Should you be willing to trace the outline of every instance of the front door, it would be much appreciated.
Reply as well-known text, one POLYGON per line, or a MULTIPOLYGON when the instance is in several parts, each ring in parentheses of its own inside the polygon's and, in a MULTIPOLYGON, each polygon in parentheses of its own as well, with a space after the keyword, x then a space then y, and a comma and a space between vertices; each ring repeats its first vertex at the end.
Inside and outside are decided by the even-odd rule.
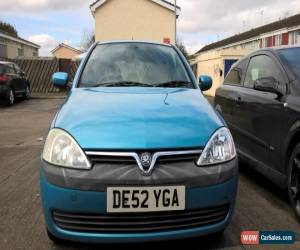
POLYGON ((239 132, 239 125, 240 127, 239 119, 235 115, 236 106, 239 106, 240 104, 238 97, 240 92, 243 90, 243 76, 247 68, 248 63, 248 59, 244 59, 238 63, 233 67, 225 78, 223 86, 217 89, 216 93, 215 102, 215 109, 220 113, 221 113, 229 127, 233 136, 236 145, 239 150, 239 146, 240 147, 238 138, 239 132))
POLYGON ((257 55, 251 58, 244 79, 244 87, 238 92, 239 104, 235 107, 234 116, 237 120, 236 123, 239 127, 239 131, 237 139, 242 150, 243 151, 257 160, 271 166, 278 163, 280 148, 280 138, 279 134, 282 123, 282 114, 284 107, 278 95, 273 93, 254 90, 254 82, 258 79, 266 77, 273 77, 279 82, 283 92, 286 91, 287 78, 280 64, 271 55, 263 54, 261 55, 257 55))

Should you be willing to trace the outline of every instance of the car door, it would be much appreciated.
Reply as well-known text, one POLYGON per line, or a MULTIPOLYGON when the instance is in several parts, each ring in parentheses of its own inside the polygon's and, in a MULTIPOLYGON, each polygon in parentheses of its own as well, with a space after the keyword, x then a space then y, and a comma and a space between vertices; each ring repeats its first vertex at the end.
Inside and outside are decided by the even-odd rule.
POLYGON ((10 78, 10 84, 13 89, 14 89, 15 93, 19 93, 21 91, 20 80, 17 75, 16 72, 15 67, 14 69, 13 63, 12 65, 11 63, 6 65, 6 73, 10 78))
POLYGON ((15 70, 20 86, 20 90, 23 92, 27 91, 26 90, 26 78, 22 71, 19 67, 18 65, 14 64, 13 63, 15 70))
POLYGON ((237 139, 238 134, 237 132, 236 119, 234 115, 235 107, 237 105, 239 105, 238 94, 243 86, 242 83, 242 78, 245 71, 248 63, 248 59, 247 58, 240 61, 234 65, 226 77, 222 86, 217 89, 215 99, 215 109, 222 115, 231 131, 237 147, 239 142, 237 139))
POLYGON ((21 69, 17 66, 19 65, 13 64, 14 70, 16 75, 17 85, 18 83, 18 88, 20 92, 24 93, 26 89, 26 80, 22 73, 21 69))
POLYGON ((283 121, 280 116, 284 108, 282 100, 277 94, 268 92, 259 91, 254 89, 254 85, 255 81, 262 78, 271 77, 275 78, 283 92, 287 90, 287 85, 288 79, 284 70, 280 64, 272 54, 267 52, 264 54, 258 54, 251 57, 244 78, 244 87, 239 89, 237 96, 239 103, 235 106, 234 115, 234 122, 238 132, 237 138, 240 150, 244 153, 260 162, 272 167, 279 162, 280 142, 280 138, 278 134, 283 121))

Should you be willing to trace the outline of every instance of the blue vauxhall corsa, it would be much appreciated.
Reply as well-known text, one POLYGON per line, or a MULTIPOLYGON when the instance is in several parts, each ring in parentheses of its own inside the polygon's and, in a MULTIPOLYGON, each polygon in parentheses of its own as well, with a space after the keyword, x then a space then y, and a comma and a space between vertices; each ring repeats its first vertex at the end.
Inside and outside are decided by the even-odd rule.
MULTIPOLYGON (((198 83, 186 60, 179 50, 171 45, 132 41, 97 43, 93 45, 80 65, 67 99, 54 118, 43 149, 40 176, 41 194, 47 230, 49 238, 55 241, 66 240, 91 243, 123 243, 178 239, 218 233, 224 230, 232 218, 237 190, 238 176, 238 163, 233 139, 224 121, 211 107, 201 92, 210 88, 213 82, 209 76, 201 76, 198 83)), ((67 73, 60 72, 53 75, 53 82, 56 87, 65 87, 68 83, 67 73)))

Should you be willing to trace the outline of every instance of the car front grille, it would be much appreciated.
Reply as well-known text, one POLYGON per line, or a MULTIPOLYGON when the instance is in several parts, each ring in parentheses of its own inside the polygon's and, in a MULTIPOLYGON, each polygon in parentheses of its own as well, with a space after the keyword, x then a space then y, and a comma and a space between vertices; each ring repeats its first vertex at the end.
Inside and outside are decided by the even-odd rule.
MULTIPOLYGON (((128 153, 126 156, 126 152, 120 153, 112 152, 114 153, 108 152, 99 152, 87 151, 86 153, 90 162, 94 164, 97 163, 105 163, 122 164, 120 165, 129 164, 137 164, 136 160, 133 156, 134 153, 138 158, 141 153, 141 152, 132 153, 128 153)), ((198 159, 202 151, 200 150, 187 150, 185 151, 180 151, 158 152, 149 152, 153 155, 157 154, 155 153, 162 154, 157 157, 157 158, 155 162, 157 164, 166 164, 171 163, 191 161, 194 162, 198 159)))
POLYGON ((111 233, 127 233, 156 232, 178 230, 187 229, 215 224, 224 221, 229 211, 229 205, 224 205, 222 206, 214 207, 203 209, 171 212, 149 213, 117 214, 73 214, 64 212, 56 211, 53 212, 53 218, 57 226, 65 230, 79 232, 111 233))

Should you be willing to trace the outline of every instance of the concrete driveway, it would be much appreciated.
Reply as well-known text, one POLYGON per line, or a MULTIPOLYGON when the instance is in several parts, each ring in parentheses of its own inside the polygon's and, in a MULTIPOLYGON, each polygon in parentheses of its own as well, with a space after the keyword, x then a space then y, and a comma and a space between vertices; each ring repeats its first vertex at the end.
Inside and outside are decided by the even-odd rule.
MULTIPOLYGON (((56 111, 63 101, 62 99, 34 99, 29 101, 21 102, 12 107, 6 107, 0 106, 0 249, 98 249, 103 248, 108 250, 111 246, 95 246, 67 243, 60 245, 55 245, 48 239, 46 234, 41 206, 39 187, 39 159, 49 125, 56 111)), ((245 248, 240 245, 240 233, 244 230, 285 230, 294 231, 300 234, 300 225, 296 220, 289 205, 286 193, 282 191, 263 177, 251 170, 245 165, 241 165, 239 189, 236 210, 232 222, 221 238, 217 240, 211 237, 200 238, 176 242, 165 242, 143 245, 134 245, 122 246, 122 249, 139 249, 147 247, 156 248, 169 248, 177 246, 187 249, 220 249, 225 248, 236 249, 245 248)), ((279 246, 275 249, 300 249, 299 241, 295 246, 279 246)), ((268 249, 274 249, 274 246, 269 246, 268 249)))

